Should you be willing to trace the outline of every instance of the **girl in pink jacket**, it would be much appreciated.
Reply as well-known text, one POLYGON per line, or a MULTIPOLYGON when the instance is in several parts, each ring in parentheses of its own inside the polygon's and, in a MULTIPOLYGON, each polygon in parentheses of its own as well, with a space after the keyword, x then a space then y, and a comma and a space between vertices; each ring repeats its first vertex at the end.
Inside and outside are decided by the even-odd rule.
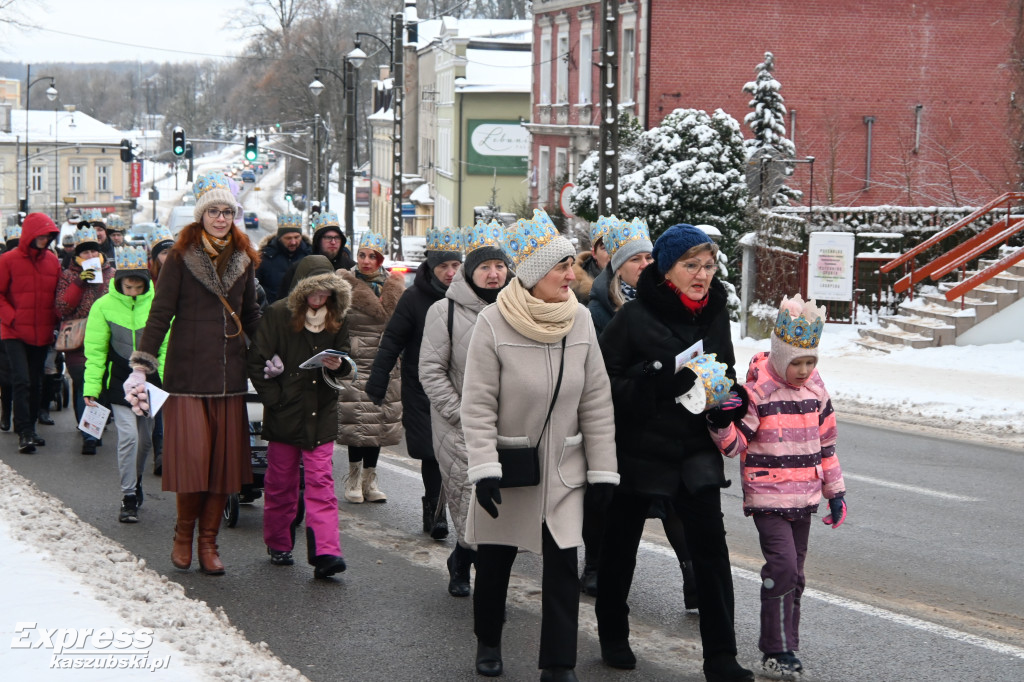
POLYGON ((737 388, 737 397, 708 412, 711 435, 726 456, 740 456, 745 515, 753 516, 765 562, 762 571, 760 648, 765 672, 791 677, 802 672, 802 664, 794 654, 799 648, 798 630, 801 595, 805 587, 804 565, 807 549, 811 515, 817 512, 823 495, 828 501, 830 513, 822 520, 836 529, 846 517, 845 487, 836 452, 836 419, 829 395, 816 369, 819 339, 824 325, 825 308, 815 308, 814 301, 804 302, 798 293, 793 299, 783 298, 771 339, 771 353, 760 352, 751 359, 745 385, 737 388))

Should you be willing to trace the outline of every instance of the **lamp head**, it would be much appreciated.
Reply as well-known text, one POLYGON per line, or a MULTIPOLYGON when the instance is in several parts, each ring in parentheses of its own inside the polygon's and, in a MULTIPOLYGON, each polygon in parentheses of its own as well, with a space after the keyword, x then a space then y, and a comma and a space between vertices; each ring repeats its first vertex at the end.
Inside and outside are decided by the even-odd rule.
POLYGON ((365 61, 367 57, 366 53, 362 50, 357 42, 355 47, 346 55, 346 59, 352 64, 355 69, 359 69, 365 61))
POLYGON ((318 97, 322 93, 325 88, 324 84, 317 78, 313 78, 315 79, 309 84, 308 88, 314 97, 318 97))
POLYGON ((58 92, 54 84, 56 82, 51 80, 51 82, 49 86, 45 92, 48 100, 52 102, 57 98, 58 92))

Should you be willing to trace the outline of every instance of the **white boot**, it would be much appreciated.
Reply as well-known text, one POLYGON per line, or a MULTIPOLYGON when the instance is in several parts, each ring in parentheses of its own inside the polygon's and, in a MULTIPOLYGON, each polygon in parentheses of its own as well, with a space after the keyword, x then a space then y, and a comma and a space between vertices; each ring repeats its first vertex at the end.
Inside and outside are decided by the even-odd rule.
POLYGON ((346 479, 344 496, 347 501, 351 503, 361 503, 364 501, 363 488, 364 484, 362 480, 362 462, 349 462, 349 474, 346 479))
POLYGON ((377 487, 376 478, 376 468, 366 468, 363 473, 362 482, 362 496, 367 502, 382 503, 387 502, 387 496, 377 487))

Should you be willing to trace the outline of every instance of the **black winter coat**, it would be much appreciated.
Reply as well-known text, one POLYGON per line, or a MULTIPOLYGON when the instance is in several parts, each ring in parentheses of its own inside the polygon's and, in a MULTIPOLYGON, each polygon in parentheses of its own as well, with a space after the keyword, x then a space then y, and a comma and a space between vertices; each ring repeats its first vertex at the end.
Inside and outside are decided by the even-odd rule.
POLYGON ((436 459, 433 451, 429 400, 418 377, 419 355, 426 315, 432 304, 444 297, 444 292, 434 286, 434 277, 428 264, 424 261, 418 269, 413 285, 403 293, 385 330, 365 388, 366 393, 374 400, 382 400, 386 393, 390 373, 400 354, 402 358, 401 375, 402 420, 409 455, 416 459, 436 459))
POLYGON ((726 290, 716 278, 711 282, 708 305, 695 316, 682 304, 677 294, 668 287, 656 267, 644 268, 638 282, 636 300, 626 303, 612 319, 601 336, 600 343, 611 382, 615 410, 617 451, 622 485, 642 494, 671 496, 682 482, 693 492, 708 486, 726 487, 723 459, 709 434, 704 414, 694 415, 675 402, 674 396, 657 396, 655 389, 656 378, 644 372, 645 363, 674 356, 703 339, 704 353, 716 353, 718 361, 727 364, 729 377, 735 381, 735 357, 731 339, 726 290))
MULTIPOLYGON (((336 256, 332 259, 321 253, 319 245, 322 240, 321 236, 316 236, 313 242, 312 253, 322 255, 328 258, 335 270, 349 270, 355 266, 355 263, 351 257, 349 251, 345 248, 340 249, 336 256)), ((283 298, 292 290, 296 270, 299 263, 293 263, 289 268, 279 284, 278 288, 280 297, 283 298)))
POLYGON ((282 246, 278 238, 274 236, 269 242, 264 244, 261 249, 261 262, 256 272, 256 276, 266 293, 268 304, 287 297, 288 290, 280 285, 289 269, 312 252, 309 242, 305 239, 301 241, 298 247, 294 252, 290 252, 282 246))

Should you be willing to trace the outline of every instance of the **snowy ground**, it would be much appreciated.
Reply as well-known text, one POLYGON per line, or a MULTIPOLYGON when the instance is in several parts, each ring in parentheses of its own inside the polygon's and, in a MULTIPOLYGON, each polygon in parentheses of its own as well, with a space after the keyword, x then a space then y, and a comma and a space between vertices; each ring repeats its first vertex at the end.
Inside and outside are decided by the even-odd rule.
MULTIPOLYGON (((141 661, 155 669, 75 670, 74 680, 128 680, 144 677, 150 680, 305 680, 299 672, 283 664, 263 643, 251 643, 219 612, 185 596, 182 588, 151 570, 140 560, 0 462, 0 600, 6 617, 0 620, 0 669, 5 679, 69 679, 66 671, 51 669, 52 662, 92 659, 141 661), (15 648, 15 642, 36 644, 43 641, 43 629, 61 629, 50 641, 71 643, 77 634, 74 628, 113 629, 115 645, 93 635, 89 640, 78 639, 78 655, 73 648, 60 654, 53 647, 15 648), (131 644, 117 649, 117 637, 131 644)), ((979 347, 920 349, 885 355, 855 346, 855 327, 829 324, 823 334, 819 369, 832 395, 840 418, 875 419, 918 433, 968 439, 1016 448, 1024 443, 1024 342, 979 347)), ((737 368, 742 376, 751 354, 768 348, 768 340, 736 339, 737 368)))

